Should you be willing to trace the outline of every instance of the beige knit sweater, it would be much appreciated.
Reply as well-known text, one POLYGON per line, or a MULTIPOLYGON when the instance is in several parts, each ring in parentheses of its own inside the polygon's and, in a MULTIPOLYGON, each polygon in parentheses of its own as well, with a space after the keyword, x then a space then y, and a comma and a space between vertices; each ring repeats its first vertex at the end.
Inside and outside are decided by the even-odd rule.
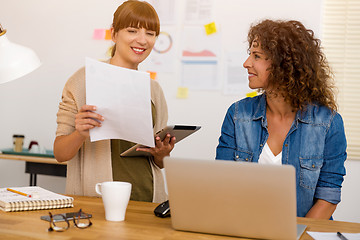
MULTIPOLYGON (((108 181, 112 181, 111 145, 109 140, 104 140, 93 142, 87 139, 76 155, 72 159, 67 162, 66 194, 90 196, 98 196, 95 191, 95 184, 101 182, 108 181)), ((68 135, 75 131, 75 116, 81 107, 86 104, 85 89, 85 68, 83 67, 71 76, 65 85, 62 95, 62 100, 59 104, 59 109, 57 115, 57 127, 56 136, 68 135)), ((154 125, 154 132, 157 132, 166 126, 168 118, 168 112, 165 98, 162 90, 158 82, 151 80, 151 101, 154 103, 156 111, 156 121, 154 125)), ((163 175, 159 167, 151 160, 154 188, 153 202, 159 203, 165 201, 167 198, 165 191, 163 175)))

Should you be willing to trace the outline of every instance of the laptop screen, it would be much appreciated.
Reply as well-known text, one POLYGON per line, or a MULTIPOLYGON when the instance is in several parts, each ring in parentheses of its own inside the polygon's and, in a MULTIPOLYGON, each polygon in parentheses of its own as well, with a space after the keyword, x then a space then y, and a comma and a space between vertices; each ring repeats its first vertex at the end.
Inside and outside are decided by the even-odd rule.
POLYGON ((225 235, 255 238, 278 239, 296 239, 296 200, 295 169, 288 165, 262 165, 254 163, 242 163, 229 161, 211 160, 197 160, 174 158, 164 158, 165 169, 170 205, 173 229, 225 235))

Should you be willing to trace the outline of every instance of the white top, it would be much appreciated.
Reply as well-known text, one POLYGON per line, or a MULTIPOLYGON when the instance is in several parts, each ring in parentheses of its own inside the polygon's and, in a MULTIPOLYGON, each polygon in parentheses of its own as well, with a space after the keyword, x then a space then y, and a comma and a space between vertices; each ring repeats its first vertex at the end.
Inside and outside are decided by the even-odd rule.
POLYGON ((266 142, 264 147, 260 155, 258 163, 263 164, 272 164, 281 165, 282 163, 282 152, 275 156, 271 150, 266 142))

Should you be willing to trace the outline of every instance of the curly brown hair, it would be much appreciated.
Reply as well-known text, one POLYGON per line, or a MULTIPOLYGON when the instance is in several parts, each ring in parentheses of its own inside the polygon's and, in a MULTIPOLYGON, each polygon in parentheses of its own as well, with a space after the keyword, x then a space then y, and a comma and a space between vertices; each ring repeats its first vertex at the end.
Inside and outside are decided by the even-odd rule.
POLYGON ((298 21, 284 21, 280 20, 276 21, 266 19, 255 25, 251 25, 248 36, 249 51, 254 41, 261 45, 261 48, 272 62, 268 81, 268 85, 277 90, 294 109, 304 110, 307 104, 321 104, 335 111, 337 110, 335 98, 335 88, 333 80, 333 74, 320 45, 320 40, 314 37, 314 33, 311 29, 306 29, 304 25, 298 21))

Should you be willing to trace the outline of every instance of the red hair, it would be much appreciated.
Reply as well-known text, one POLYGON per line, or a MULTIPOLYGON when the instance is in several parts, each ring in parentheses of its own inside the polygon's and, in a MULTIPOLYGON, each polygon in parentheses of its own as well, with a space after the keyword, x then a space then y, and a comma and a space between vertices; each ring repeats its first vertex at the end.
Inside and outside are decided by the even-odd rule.
MULTIPOLYGON (((148 30, 155 31, 157 37, 160 32, 160 23, 159 18, 154 8, 148 3, 144 1, 128 0, 119 6, 115 12, 113 16, 113 22, 112 26, 114 29, 113 34, 125 28, 129 27, 140 28, 144 28, 148 30)), ((114 56, 116 48, 116 44, 112 51, 112 56, 114 56)))

